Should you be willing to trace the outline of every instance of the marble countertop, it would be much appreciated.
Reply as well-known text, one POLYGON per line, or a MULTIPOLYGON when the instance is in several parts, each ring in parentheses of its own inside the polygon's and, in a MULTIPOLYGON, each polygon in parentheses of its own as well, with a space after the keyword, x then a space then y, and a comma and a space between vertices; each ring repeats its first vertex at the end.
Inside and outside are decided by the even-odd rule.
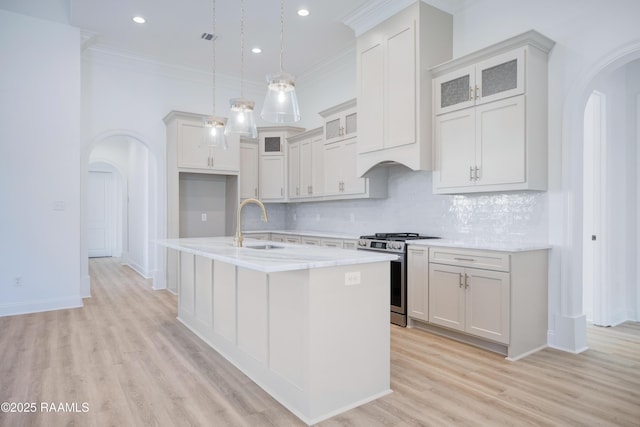
POLYGON ((243 243, 244 247, 234 247, 233 237, 183 238, 156 240, 155 243, 173 249, 225 262, 242 267, 267 273, 328 267, 362 264, 395 260, 397 255, 380 253, 368 251, 361 251, 275 242, 267 242, 246 237, 243 243), (260 246, 266 244, 273 245, 275 249, 255 249, 251 246, 260 246))
POLYGON ((490 241, 474 239, 465 240, 445 239, 426 239, 422 240, 413 240, 406 242, 410 245, 428 246, 447 247, 465 249, 488 250, 507 252, 519 252, 551 249, 550 245, 541 243, 525 242, 490 241))
POLYGON ((247 231, 243 231, 243 235, 247 235, 248 236, 252 234, 270 233, 299 236, 307 236, 311 237, 328 238, 341 239, 358 240, 361 235, 355 235, 343 233, 335 233, 323 231, 297 230, 249 230, 247 231))

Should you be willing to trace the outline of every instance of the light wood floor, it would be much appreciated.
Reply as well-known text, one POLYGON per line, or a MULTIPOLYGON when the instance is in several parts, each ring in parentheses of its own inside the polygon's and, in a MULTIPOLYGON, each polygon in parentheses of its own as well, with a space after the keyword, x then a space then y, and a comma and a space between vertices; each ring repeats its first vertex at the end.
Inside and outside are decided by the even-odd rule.
MULTIPOLYGON (((18 402, 77 403, 80 412, 85 401, 89 412, 69 413, 0 414, 0 426, 100 426, 104 425, 123 426, 154 425, 168 426, 298 426, 303 424, 268 395, 175 320, 177 298, 166 291, 152 291, 148 282, 114 260, 106 258, 90 260, 93 298, 85 300, 85 308, 0 318, 0 402, 18 402)), ((419 331, 391 326, 391 382, 394 393, 321 423, 325 426, 452 426, 462 425, 495 426, 511 425, 560 426, 640 426, 640 323, 628 323, 614 328, 588 328, 590 350, 576 356, 548 348, 516 363, 506 362, 501 356, 419 331)))

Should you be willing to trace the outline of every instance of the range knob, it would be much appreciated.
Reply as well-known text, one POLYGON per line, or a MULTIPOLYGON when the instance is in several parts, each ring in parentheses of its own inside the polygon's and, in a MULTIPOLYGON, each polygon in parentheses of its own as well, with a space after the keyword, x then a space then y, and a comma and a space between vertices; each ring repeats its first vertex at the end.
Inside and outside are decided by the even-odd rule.
POLYGON ((360 241, 359 239, 358 246, 362 247, 366 247, 366 241, 361 239, 360 241))

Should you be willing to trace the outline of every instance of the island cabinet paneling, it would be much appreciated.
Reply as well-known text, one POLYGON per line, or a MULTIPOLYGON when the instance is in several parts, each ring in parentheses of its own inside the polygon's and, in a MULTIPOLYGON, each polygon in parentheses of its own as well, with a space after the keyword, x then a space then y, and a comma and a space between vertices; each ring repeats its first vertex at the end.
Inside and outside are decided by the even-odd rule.
MULTIPOLYGON (((198 254, 194 247, 204 248, 206 244, 185 238, 186 244, 180 254, 178 320, 206 342, 302 420, 310 425, 390 393, 390 334, 388 300, 389 261, 378 259, 354 264, 341 265, 345 258, 357 259, 367 256, 358 252, 284 244, 279 250, 289 258, 292 246, 304 260, 305 253, 318 255, 320 263, 326 263, 327 253, 341 260, 323 267, 310 267, 288 270, 283 257, 276 256, 284 270, 266 272, 198 254), (354 275, 360 279, 355 284, 346 278, 354 275)), ((233 249, 231 239, 217 245, 224 258, 239 253, 239 264, 247 264, 256 259, 273 259, 263 251, 249 248, 233 249)))

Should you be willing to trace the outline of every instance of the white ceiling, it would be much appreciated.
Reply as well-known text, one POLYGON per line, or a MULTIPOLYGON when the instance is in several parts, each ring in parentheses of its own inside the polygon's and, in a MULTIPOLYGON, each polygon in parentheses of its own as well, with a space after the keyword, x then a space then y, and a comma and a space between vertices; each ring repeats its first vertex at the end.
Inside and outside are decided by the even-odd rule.
MULTIPOLYGON (((172 64, 204 70, 212 70, 212 43, 201 39, 202 33, 212 32, 212 0, 0 0, 0 7, 39 17, 51 16, 51 19, 60 21, 60 15, 64 15, 68 23, 83 30, 85 47, 101 48, 172 64), (136 15, 142 15, 148 20, 144 25, 135 24, 131 18, 136 15)), ((284 70, 298 76, 304 74, 352 49, 355 44, 355 32, 343 22, 361 12, 376 9, 382 12, 396 8, 405 0, 285 0, 284 70), (309 17, 301 18, 295 13, 302 6, 310 11, 309 17)), ((280 35, 280 0, 245 0, 245 80, 261 81, 268 74, 279 71, 280 35), (249 51, 254 46, 262 47, 263 52, 257 56, 249 51)), ((240 0, 216 0, 217 30, 217 72, 236 76, 240 74, 240 0)), ((471 0, 422 0, 451 13, 462 7, 471 0)))

